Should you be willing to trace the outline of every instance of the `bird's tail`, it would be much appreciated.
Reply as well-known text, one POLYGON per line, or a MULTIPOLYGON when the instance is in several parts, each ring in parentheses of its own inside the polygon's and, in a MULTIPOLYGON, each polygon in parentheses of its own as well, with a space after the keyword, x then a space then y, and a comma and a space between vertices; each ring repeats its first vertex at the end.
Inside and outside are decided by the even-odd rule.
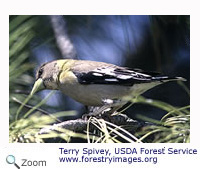
POLYGON ((155 81, 165 82, 172 81, 187 81, 185 78, 181 77, 174 77, 162 76, 158 77, 160 76, 156 77, 152 77, 152 80, 155 81))

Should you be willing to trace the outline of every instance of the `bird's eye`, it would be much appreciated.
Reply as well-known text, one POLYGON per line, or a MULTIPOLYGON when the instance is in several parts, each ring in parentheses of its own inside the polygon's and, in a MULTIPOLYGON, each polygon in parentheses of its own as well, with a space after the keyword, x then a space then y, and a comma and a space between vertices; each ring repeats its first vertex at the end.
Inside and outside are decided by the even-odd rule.
POLYGON ((43 69, 40 69, 38 73, 39 78, 42 74, 43 72, 43 69))

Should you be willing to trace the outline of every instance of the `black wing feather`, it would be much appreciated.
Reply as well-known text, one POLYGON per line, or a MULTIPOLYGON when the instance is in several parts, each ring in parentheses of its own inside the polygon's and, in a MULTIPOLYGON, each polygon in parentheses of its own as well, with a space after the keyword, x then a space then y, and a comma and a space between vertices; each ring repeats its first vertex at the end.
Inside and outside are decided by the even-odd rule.
POLYGON ((133 84, 142 83, 148 83, 152 81, 162 81, 164 78, 165 80, 169 77, 164 76, 164 77, 159 76, 161 77, 151 76, 154 75, 158 75, 159 73, 152 72, 144 74, 142 70, 140 69, 136 69, 132 70, 127 68, 119 67, 105 67, 101 68, 98 68, 88 72, 81 72, 83 73, 78 72, 74 72, 75 75, 77 76, 79 83, 84 84, 106 84, 119 85, 132 86, 133 84))

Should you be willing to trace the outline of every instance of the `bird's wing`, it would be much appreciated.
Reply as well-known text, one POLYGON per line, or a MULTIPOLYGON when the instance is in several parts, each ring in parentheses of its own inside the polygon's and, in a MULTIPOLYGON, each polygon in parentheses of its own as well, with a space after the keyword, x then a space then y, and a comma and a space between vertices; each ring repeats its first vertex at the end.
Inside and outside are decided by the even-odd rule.
POLYGON ((76 69, 73 70, 73 72, 76 76, 78 79, 79 83, 84 84, 103 84, 122 85, 131 86, 134 84, 143 83, 147 83, 153 81, 160 81, 164 80, 169 79, 169 78, 165 76, 160 77, 152 76, 159 73, 155 73, 150 72, 149 74, 141 72, 145 72, 140 69, 135 69, 133 70, 128 68, 120 67, 114 65, 108 64, 109 65, 104 65, 96 68, 85 71, 76 71, 76 69))

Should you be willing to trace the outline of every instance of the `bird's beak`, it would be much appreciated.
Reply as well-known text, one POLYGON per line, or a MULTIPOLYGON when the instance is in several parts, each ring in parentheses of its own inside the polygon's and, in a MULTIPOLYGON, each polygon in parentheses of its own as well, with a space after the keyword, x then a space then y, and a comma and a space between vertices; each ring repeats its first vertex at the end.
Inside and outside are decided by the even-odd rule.
POLYGON ((44 86, 42 78, 39 78, 39 79, 35 81, 34 85, 31 92, 31 95, 35 94, 35 93, 44 89, 45 89, 45 86, 44 86))

